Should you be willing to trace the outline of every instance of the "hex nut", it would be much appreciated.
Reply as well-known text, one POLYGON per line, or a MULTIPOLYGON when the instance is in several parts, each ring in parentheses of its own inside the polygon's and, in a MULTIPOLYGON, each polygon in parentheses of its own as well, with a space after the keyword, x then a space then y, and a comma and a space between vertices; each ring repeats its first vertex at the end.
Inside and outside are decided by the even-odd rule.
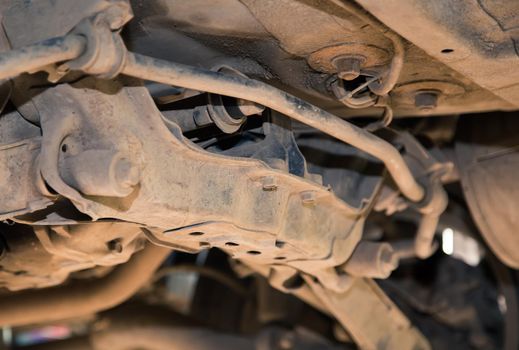
POLYGON ((425 112, 434 110, 437 106, 439 94, 439 92, 435 91, 418 91, 414 97, 415 101, 415 107, 419 109, 420 111, 424 111, 425 112))
POLYGON ((337 70, 337 74, 339 78, 345 80, 350 81, 355 79, 359 77, 361 73, 361 69, 362 61, 360 58, 356 57, 344 56, 346 57, 339 57, 333 60, 333 64, 334 64, 337 70))

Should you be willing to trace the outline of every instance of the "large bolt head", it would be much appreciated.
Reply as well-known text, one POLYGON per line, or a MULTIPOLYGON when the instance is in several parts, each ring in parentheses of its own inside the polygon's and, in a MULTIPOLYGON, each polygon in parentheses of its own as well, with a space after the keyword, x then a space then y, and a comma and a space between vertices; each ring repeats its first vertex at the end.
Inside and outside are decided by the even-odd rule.
POLYGON ((415 106, 421 111, 428 112, 426 111, 431 111, 437 107, 437 105, 439 93, 434 91, 422 91, 415 94, 415 106))
POLYGON ((355 79, 359 77, 361 73, 361 69, 362 61, 360 58, 354 57, 337 57, 333 62, 337 70, 337 74, 339 78, 345 80, 350 81, 355 79))

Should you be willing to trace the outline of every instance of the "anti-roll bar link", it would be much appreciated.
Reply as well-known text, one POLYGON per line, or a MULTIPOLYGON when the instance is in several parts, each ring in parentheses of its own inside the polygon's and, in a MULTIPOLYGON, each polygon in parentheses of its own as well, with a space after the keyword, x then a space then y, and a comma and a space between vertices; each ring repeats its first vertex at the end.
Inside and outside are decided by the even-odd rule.
MULTIPOLYGON (((424 188, 416 181, 402 156, 396 148, 384 140, 303 100, 265 83, 249 78, 224 74, 123 51, 121 54, 126 55, 119 72, 129 76, 175 86, 249 100, 277 111, 304 124, 308 125, 369 154, 383 162, 400 190, 407 198, 414 202, 419 202, 425 198, 424 188)), ((88 43, 84 36, 73 34, 53 39, 0 54, 0 80, 13 78, 24 72, 32 72, 54 63, 77 59, 88 50, 88 43)))

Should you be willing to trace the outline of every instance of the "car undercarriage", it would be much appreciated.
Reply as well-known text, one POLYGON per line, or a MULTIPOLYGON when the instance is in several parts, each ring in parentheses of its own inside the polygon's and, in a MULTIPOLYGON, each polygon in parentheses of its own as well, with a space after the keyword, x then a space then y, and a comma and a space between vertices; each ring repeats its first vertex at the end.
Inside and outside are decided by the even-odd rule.
POLYGON ((1 0, 0 51, 0 326, 2 330, 0 349, 150 349, 519 349, 517 272, 519 256, 517 171, 518 167, 519 51, 519 3, 513 0, 378 0, 1 0))

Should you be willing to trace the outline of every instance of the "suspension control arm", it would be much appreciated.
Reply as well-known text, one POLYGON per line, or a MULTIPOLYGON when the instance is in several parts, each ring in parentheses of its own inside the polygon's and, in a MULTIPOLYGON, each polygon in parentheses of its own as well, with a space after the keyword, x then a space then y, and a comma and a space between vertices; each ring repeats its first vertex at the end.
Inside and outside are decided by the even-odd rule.
MULTIPOLYGON (((391 144, 380 138, 307 102, 263 82, 243 77, 229 75, 175 63, 127 52, 121 72, 126 75, 142 79, 151 80, 161 83, 248 100, 270 108, 300 122, 315 128, 369 154, 383 162, 402 193, 413 202, 420 202, 425 196, 425 190, 415 179, 400 153, 391 144)), ((87 45, 83 37, 76 35, 70 35, 0 54, 0 80, 14 77, 23 72, 31 72, 50 64, 80 57, 87 45)))
POLYGON ((274 87, 259 81, 242 77, 232 76, 131 53, 127 53, 127 58, 122 73, 130 76, 176 86, 249 100, 277 111, 289 117, 319 130, 329 135, 353 146, 375 157, 383 162, 404 195, 415 203, 424 198, 424 189, 414 178, 409 168, 396 148, 384 140, 307 102, 274 87))

